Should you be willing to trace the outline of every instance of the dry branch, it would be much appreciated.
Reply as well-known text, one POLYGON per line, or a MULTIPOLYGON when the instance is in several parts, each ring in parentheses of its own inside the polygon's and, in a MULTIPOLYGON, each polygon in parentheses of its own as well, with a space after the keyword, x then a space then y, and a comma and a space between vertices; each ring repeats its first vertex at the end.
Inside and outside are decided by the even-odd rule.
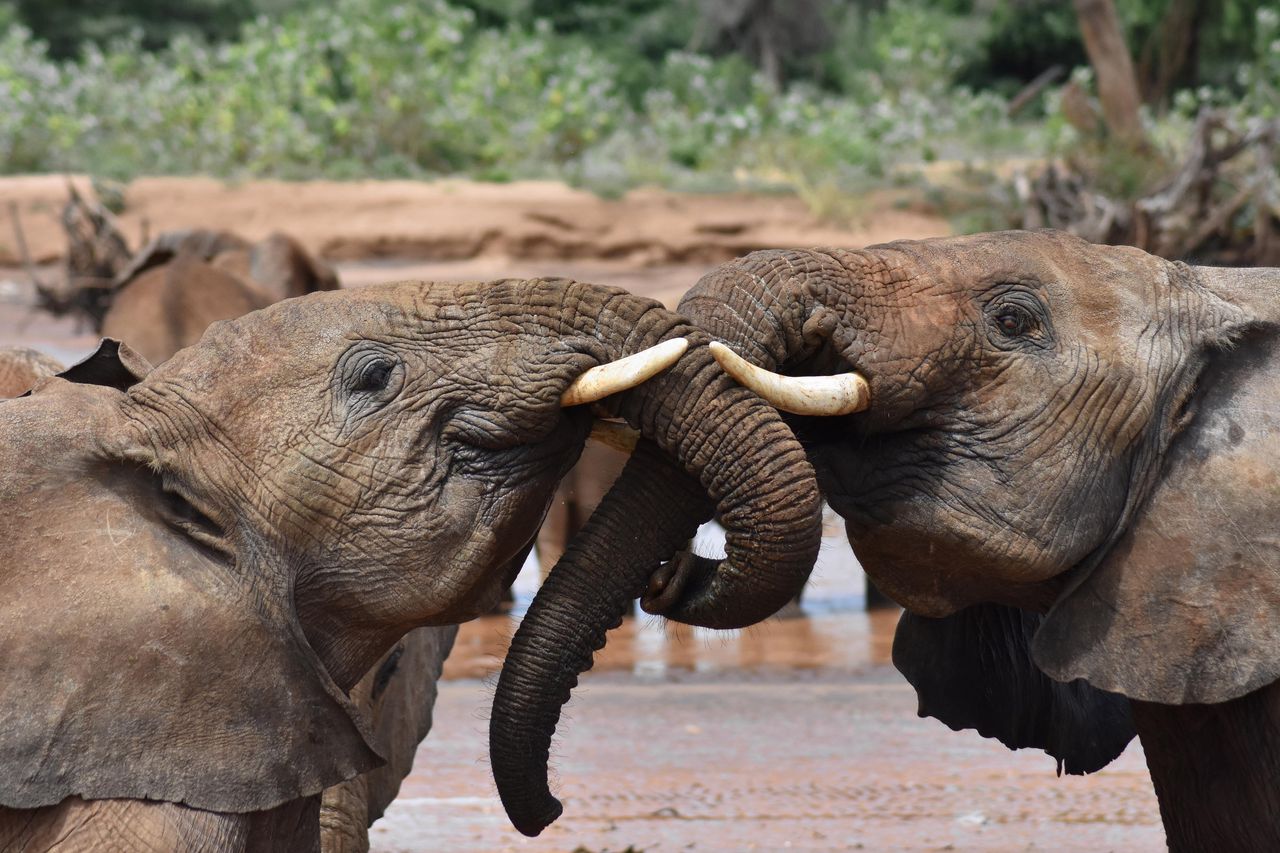
POLYGON ((1069 231, 1096 242, 1134 245, 1164 257, 1246 265, 1280 265, 1280 121, 1249 121, 1241 128, 1220 112, 1206 111, 1197 118, 1184 156, 1168 177, 1135 201, 1111 198, 1098 189, 1100 166, 1080 162, 1053 163, 1033 179, 1022 176, 1013 187, 1022 207, 1019 218, 1024 227, 1046 226, 1069 231))

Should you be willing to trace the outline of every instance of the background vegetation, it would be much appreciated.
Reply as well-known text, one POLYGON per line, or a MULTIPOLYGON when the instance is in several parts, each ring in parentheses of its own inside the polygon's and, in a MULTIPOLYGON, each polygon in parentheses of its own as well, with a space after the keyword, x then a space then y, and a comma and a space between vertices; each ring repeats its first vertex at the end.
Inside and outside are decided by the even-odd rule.
MULTIPOLYGON (((1010 160, 1042 158, 1079 147, 1089 123, 1071 112, 1098 106, 1072 4, 1057 0, 431 0, 0 0, 0 171, 72 171, 122 178, 144 173, 207 173, 227 177, 410 177, 464 174, 486 179, 557 177, 610 194, 644 182, 685 189, 782 188, 802 193, 819 212, 839 214, 849 198, 871 185, 910 180, 934 160, 956 161, 975 169, 1010 160), (1028 91, 1027 84, 1048 72, 1054 84, 1028 91)), ((1145 101, 1142 121, 1166 157, 1119 158, 1113 183, 1134 194, 1150 179, 1134 161, 1174 160, 1197 110, 1211 103, 1247 119, 1275 116, 1280 106, 1280 12, 1265 0, 1116 0, 1145 101)))

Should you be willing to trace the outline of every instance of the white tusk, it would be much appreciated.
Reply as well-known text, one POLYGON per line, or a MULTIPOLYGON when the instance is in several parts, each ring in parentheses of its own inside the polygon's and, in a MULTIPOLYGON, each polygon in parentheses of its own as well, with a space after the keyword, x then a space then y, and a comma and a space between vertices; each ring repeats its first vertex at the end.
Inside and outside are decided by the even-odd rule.
POLYGON ((578 377, 563 393, 560 400, 562 406, 567 407, 591 403, 616 393, 635 387, 674 364, 687 351, 688 341, 682 337, 667 341, 630 356, 589 369, 578 377))
POLYGON ((606 420, 596 419, 593 423, 589 436, 590 439, 600 444, 629 455, 634 452, 640 433, 624 423, 606 420))
POLYGON ((818 416, 836 416, 850 414, 867 408, 870 401, 870 389, 865 379, 856 373, 847 373, 831 376, 790 377, 769 371, 748 362, 723 343, 713 341, 709 346, 714 357, 724 370, 741 384, 754 392, 778 409, 795 414, 818 416))

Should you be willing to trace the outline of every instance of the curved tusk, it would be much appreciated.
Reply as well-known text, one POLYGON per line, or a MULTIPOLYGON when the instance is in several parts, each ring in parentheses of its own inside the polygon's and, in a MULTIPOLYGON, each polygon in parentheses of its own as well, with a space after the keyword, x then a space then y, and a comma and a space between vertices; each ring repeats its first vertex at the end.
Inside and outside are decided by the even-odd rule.
POLYGON ((867 408, 870 401, 870 387, 863 377, 853 372, 830 376, 790 377, 772 372, 748 362, 723 343, 713 341, 709 346, 715 359, 728 374, 778 409, 795 414, 818 416, 834 416, 851 414, 867 408))
POLYGON ((560 400, 562 406, 567 407, 591 403, 616 393, 635 387, 674 364, 687 350, 688 342, 685 338, 675 338, 656 345, 633 355, 589 369, 578 377, 563 393, 560 400))
POLYGON ((590 439, 600 444, 629 455, 634 452, 640 433, 625 423, 614 421, 596 419, 593 424, 589 435, 590 439))

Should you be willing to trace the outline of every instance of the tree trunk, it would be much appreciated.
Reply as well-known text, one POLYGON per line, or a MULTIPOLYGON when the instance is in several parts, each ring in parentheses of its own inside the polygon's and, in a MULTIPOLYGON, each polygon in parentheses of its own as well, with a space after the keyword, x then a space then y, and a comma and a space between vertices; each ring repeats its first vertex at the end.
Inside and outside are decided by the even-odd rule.
POLYGON ((1145 147, 1145 138, 1139 115, 1141 100, 1133 65, 1113 0, 1074 0, 1085 48, 1096 75, 1099 93, 1107 126, 1112 135, 1126 145, 1135 148, 1145 147))
POLYGON ((1206 0, 1171 0, 1162 19, 1143 47, 1140 64, 1140 77, 1144 101, 1151 106, 1163 103, 1173 88, 1181 79, 1194 78, 1200 28, 1203 24, 1208 7, 1206 0))

